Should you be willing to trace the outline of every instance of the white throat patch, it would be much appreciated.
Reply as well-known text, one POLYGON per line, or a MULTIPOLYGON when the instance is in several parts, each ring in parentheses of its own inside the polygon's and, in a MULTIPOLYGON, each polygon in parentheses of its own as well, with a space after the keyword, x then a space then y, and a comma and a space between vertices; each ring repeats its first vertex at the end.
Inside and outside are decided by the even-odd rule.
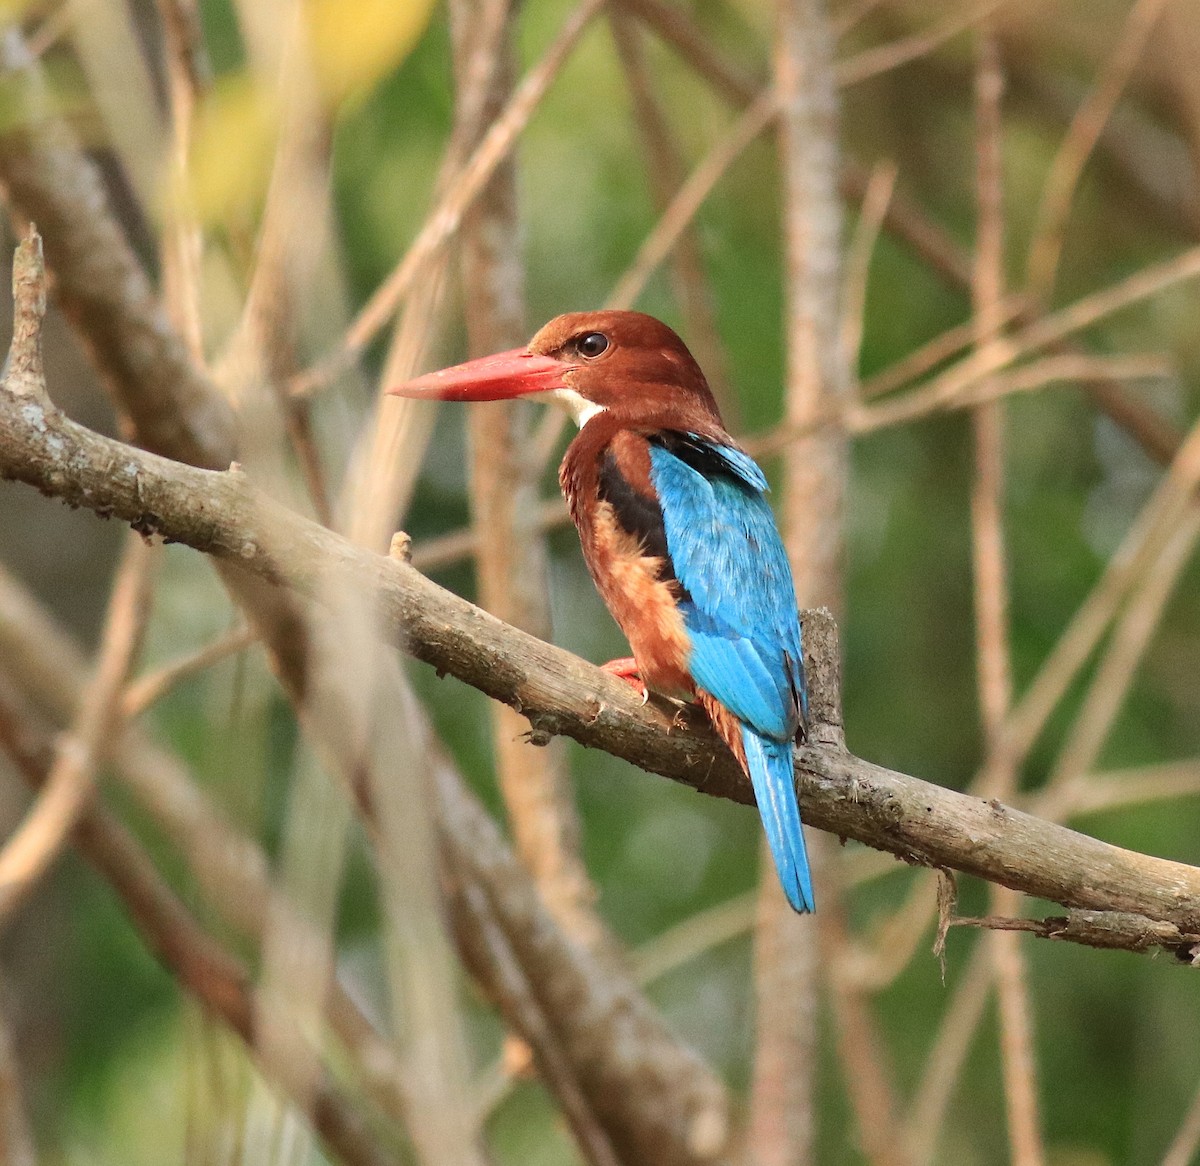
POLYGON ((577 425, 581 429, 594 417, 606 411, 604 406, 599 405, 587 399, 573 389, 561 388, 552 391, 546 395, 556 403, 567 410, 577 425))

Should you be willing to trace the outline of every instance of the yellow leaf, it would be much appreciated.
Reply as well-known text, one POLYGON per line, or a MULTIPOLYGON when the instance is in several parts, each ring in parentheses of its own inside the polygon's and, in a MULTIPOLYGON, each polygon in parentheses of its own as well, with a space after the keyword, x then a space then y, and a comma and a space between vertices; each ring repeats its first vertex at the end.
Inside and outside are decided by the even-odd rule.
POLYGON ((271 173, 278 130, 279 109, 272 96, 246 74, 236 74, 219 79, 200 109, 194 131, 190 161, 190 189, 195 212, 203 222, 214 223, 225 221, 231 216, 253 212, 262 203, 271 173))
POLYGON ((399 65, 416 43, 429 21, 434 0, 306 0, 310 50, 314 68, 323 94, 332 108, 355 92, 367 89, 399 65))

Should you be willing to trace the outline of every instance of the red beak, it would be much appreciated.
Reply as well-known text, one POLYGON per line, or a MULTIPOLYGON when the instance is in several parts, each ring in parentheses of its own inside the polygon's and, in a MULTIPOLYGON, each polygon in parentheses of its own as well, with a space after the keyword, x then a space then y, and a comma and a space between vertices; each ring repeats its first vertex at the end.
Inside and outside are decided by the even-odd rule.
POLYGON ((526 349, 515 349, 510 351, 481 358, 427 374, 389 389, 388 393, 404 397, 464 401, 480 401, 504 399, 566 387, 562 376, 572 366, 554 358, 532 353, 526 349))

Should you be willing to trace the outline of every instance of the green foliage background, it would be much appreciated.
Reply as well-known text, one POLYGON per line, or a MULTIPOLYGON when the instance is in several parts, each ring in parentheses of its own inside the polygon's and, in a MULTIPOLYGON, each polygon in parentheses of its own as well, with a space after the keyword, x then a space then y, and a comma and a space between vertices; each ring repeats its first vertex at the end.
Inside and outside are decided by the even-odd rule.
MULTIPOLYGON (((202 1021, 142 948, 106 889, 73 858, 4 939, 4 963, 45 1161, 135 1164, 219 1160, 196 1149, 220 1099, 244 1096, 248 1073, 225 1040, 202 1021)), ((848 603, 843 627, 848 744, 860 756, 957 788, 968 783, 980 756, 973 651, 968 496, 972 468, 969 423, 963 413, 880 433, 855 444, 847 539, 848 603)), ((1062 1166, 1158 1163, 1200 1080, 1200 1023, 1195 976, 1167 960, 1027 941, 1049 1160, 1062 1166)), ((1009 402, 1006 472, 1014 654, 1018 690, 1033 677, 1162 472, 1073 386, 1056 386, 1009 402)), ((611 36, 600 20, 553 88, 519 150, 529 324, 603 301, 656 217, 611 36)), ((572 747, 572 770, 603 913, 630 946, 755 885, 757 829, 753 815, 572 747)), ((448 31, 440 10, 409 56, 344 107, 335 124, 333 191, 349 302, 359 305, 389 271, 421 223, 452 116, 448 31)), ((842 140, 857 160, 894 159, 901 185, 969 251, 973 234, 972 40, 963 34, 925 58, 843 93, 842 140)), ((1045 172, 1069 117, 1112 45, 1128 6, 1117 0, 1053 0, 1005 7, 1000 22, 1009 77, 1004 138, 1010 272, 1018 283, 1045 172)), ((701 212, 699 231, 744 433, 763 432, 781 409, 780 207, 772 147, 764 139, 739 161, 701 212)), ((298 742, 258 660, 222 667, 171 696, 154 724, 243 822, 277 840, 298 742)), ((1196 241, 1196 169, 1174 215, 1104 141, 1085 175, 1069 231, 1057 303, 1109 284, 1196 241)), ((1193 562, 1179 584, 1100 762, 1105 769, 1200 757, 1200 573, 1193 562)), ((0 490, 0 554, 86 636, 93 635, 118 532, 0 490)), ((749 936, 721 945, 654 984, 651 993, 677 1027, 743 1089, 752 1050, 749 936)), ((969 301, 885 233, 872 259, 860 372, 868 376, 969 315, 969 301)), ((1197 415, 1200 356, 1196 287, 1187 285, 1114 317, 1085 336, 1091 351, 1166 351, 1179 371, 1172 380, 1134 389, 1181 428, 1197 415)), ((977 938, 952 932, 944 982, 928 943, 877 1003, 900 1095, 910 1098, 940 1019, 977 938)), ((956 1091, 938 1161, 973 1166, 1008 1160, 995 1019, 987 1019, 956 1091)), ((187 551, 172 549, 148 658, 167 659, 227 626, 226 601, 187 551)), ((585 575, 572 531, 552 537, 556 642, 597 661, 623 652, 620 638, 585 575)), ((1073 824, 1117 844, 1200 863, 1200 803, 1193 797, 1092 815, 1073 824)), ((444 409, 407 524, 417 542, 466 521, 462 416, 444 409)), ((495 807, 485 702, 475 691, 413 668, 439 729, 479 792, 495 807)), ((539 1085, 520 1082, 491 1121, 499 1162, 572 1162, 569 1139, 539 1085)), ((731 122, 731 112, 664 47, 647 37, 652 73, 688 157, 694 161, 731 122)), ((1180 69, 1164 26, 1123 102, 1119 132, 1159 134, 1164 152, 1186 148, 1186 121, 1168 98, 1180 69)), ((723 52, 764 77, 772 14, 753 0, 698 0, 687 7, 723 52)), ((340 923, 343 953, 372 981, 377 907, 361 850, 348 872, 340 923)), ((861 1162, 833 1055, 822 1060, 821 1163, 861 1162)), ((884 3, 841 44, 840 55, 897 37, 936 18, 938 4, 884 3)), ((850 895, 855 932, 873 936, 918 873, 900 865, 850 895)), ((243 65, 233 10, 216 0, 201 6, 217 76, 233 76, 243 65)), ((531 0, 520 16, 520 59, 533 61, 570 9, 562 0, 531 0)), ((1079 704, 1079 683, 1041 738, 1022 777, 1025 791, 1040 786, 1079 704)), ((368 401, 343 386, 321 404, 325 432, 360 423, 368 401)), ((232 257, 246 248, 257 210, 235 207, 217 229, 232 257)), ((666 278, 658 275, 638 306, 682 327, 666 278)), ((473 1002, 480 1049, 497 1048, 496 1024, 473 1002)), ((459 566, 436 578, 471 596, 471 571, 459 566)), ((49 359, 65 369, 79 364, 61 331, 49 359)), ((962 886, 963 913, 984 909, 984 887, 962 886)), ((69 403, 75 414, 96 419, 91 389, 69 403)), ((439 360, 461 357, 463 340, 452 328, 439 360)), ((1200 23, 1188 3, 1176 4, 1176 20, 1200 23)), ((69 48, 57 63, 71 76, 69 48)))

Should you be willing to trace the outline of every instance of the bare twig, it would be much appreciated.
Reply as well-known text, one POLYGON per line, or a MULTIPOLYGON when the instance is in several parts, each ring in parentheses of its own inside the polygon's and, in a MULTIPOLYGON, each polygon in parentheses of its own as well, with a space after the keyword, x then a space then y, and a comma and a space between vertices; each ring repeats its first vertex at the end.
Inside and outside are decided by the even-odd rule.
POLYGON ((420 230, 401 261, 357 315, 340 344, 311 370, 293 381, 292 393, 305 396, 327 385, 350 366, 393 315, 430 256, 439 251, 458 232, 466 212, 503 161, 509 156, 517 139, 604 0, 581 0, 546 53, 517 86, 503 112, 497 117, 451 187, 420 230))
POLYGON ((1033 811, 1060 821, 1075 815, 1089 814, 1162 800, 1168 800, 1200 794, 1200 761, 1192 760, 1135 767, 1127 770, 1108 771, 1065 783, 1061 787, 1041 793, 1032 800, 1033 811))
MULTIPOLYGON (((642 30, 621 5, 609 6, 610 24, 634 108, 634 117, 639 131, 646 172, 658 213, 665 210, 685 174, 683 155, 654 92, 651 73, 644 58, 641 41, 642 30)), ((731 393, 728 372, 728 359, 717 330, 713 299, 708 287, 699 236, 692 221, 671 251, 671 286, 682 311, 690 347, 716 396, 727 425, 737 431, 741 414, 739 399, 731 393)))
POLYGON ((683 7, 660 0, 621 0, 622 6, 633 12, 669 44, 696 71, 705 78, 729 101, 736 104, 746 104, 751 100, 760 83, 758 79, 749 76, 715 52, 710 39, 683 7))
MULTIPOLYGON (((535 412, 528 402, 498 402, 468 412, 472 522, 476 535, 476 568, 482 605, 498 617, 544 639, 550 636, 547 550, 544 535, 528 518, 536 513, 542 467, 528 442, 535 412)), ((498 778, 512 826, 517 850, 565 930, 588 945, 612 941, 592 907, 596 894, 579 854, 580 826, 566 767, 566 754, 560 742, 539 750, 524 738, 521 715, 503 705, 493 705, 493 748, 498 778)), ((477 356, 518 346, 525 338, 524 286, 517 207, 516 172, 511 160, 499 167, 464 222, 462 249, 465 310, 471 353, 477 356)), ((479 132, 499 110, 511 85, 511 25, 502 21, 490 45, 480 43, 472 5, 451 4, 456 43, 456 71, 462 84, 473 52, 489 55, 492 82, 484 96, 479 132)))
POLYGON ((651 983, 711 949, 745 934, 752 928, 756 914, 756 894, 748 893, 720 903, 705 911, 692 915, 644 944, 633 953, 634 964, 640 983, 651 983))
MULTIPOLYGON (((802 423, 848 393, 849 380, 839 340, 839 296, 841 281, 841 211, 838 195, 837 105, 832 42, 825 0, 781 0, 777 7, 777 37, 773 61, 779 105, 777 124, 782 193, 785 324, 785 410, 788 421, 802 423)), ((796 918, 784 899, 770 862, 764 859, 755 941, 756 1041, 749 1123, 752 1160, 759 1166, 788 1166, 812 1160, 816 1143, 817 1039, 821 973, 813 920, 796 918)), ((833 428, 790 447, 785 454, 781 526, 800 601, 841 610, 845 501, 849 450, 843 433, 833 428)), ((819 875, 824 855, 819 840, 808 851, 819 875)), ((821 722, 818 703, 811 705, 814 725, 821 722)))
POLYGON ((1012 712, 1006 726, 1007 748, 1021 756, 1031 747, 1066 690, 1096 646, 1132 587, 1151 570, 1168 541, 1173 537, 1190 506, 1195 508, 1194 494, 1200 482, 1200 424, 1187 437, 1160 484, 1131 527, 1099 579, 1012 712))
POLYGON ((854 432, 866 432, 925 416, 929 410, 943 407, 961 393, 976 386, 980 381, 1025 356, 1056 343, 1099 322, 1103 318, 1175 285, 1200 277, 1200 248, 1193 248, 1162 263, 1148 267, 1109 287, 1084 297, 1068 307, 1034 321, 1004 340, 958 362, 923 386, 899 398, 860 411, 849 420, 854 432))
POLYGON ((612 306, 624 306, 634 303, 651 276, 683 235, 715 185, 746 148, 773 123, 778 113, 778 98, 773 90, 767 90, 752 102, 725 137, 717 142, 679 188, 639 248, 635 257, 610 294, 608 301, 612 306))
POLYGON ((197 651, 136 678, 126 685, 121 698, 121 715, 124 720, 133 720, 140 716, 149 708, 161 700, 178 685, 254 645, 259 638, 251 628, 239 627, 197 651))
POLYGON ((980 918, 957 916, 951 921, 951 926, 964 926, 1002 933, 1026 932, 1042 938, 1080 943, 1087 946, 1135 951, 1150 951, 1161 948, 1171 951, 1180 960, 1193 965, 1200 959, 1200 931, 1185 931, 1174 925, 1126 913, 1074 911, 1064 916, 1035 919, 994 916, 980 918))
POLYGON ((34 807, 0 853, 0 923, 8 920, 59 857, 93 797, 97 769, 104 760, 110 738, 119 730, 120 690, 139 650, 148 613, 152 572, 157 557, 138 535, 130 533, 114 586, 95 671, 74 723, 57 745, 55 759, 34 807))
POLYGON ((1006 0, 975 0, 965 11, 952 14, 941 22, 902 39, 860 53, 837 63, 837 83, 843 87, 848 87, 897 68, 928 55, 949 40, 988 19, 1006 0))
POLYGON ((874 168, 861 208, 859 219, 847 251, 841 310, 840 340, 843 352, 843 362, 857 386, 860 353, 865 316, 867 289, 870 264, 884 219, 893 194, 898 171, 894 163, 883 163, 874 168))
POLYGON ((872 1013, 869 999, 860 986, 837 974, 839 954, 849 945, 849 935, 841 904, 823 905, 818 922, 822 942, 828 953, 831 974, 826 977, 837 1031, 837 1043, 845 1087, 853 1108, 863 1156, 873 1166, 907 1166, 908 1156, 903 1141, 897 1137, 897 1106, 894 1086, 884 1044, 872 1013))
POLYGON ((1072 202, 1083 170, 1138 62, 1168 0, 1136 0, 1130 10, 1105 69, 1072 121, 1055 157, 1047 177, 1028 258, 1027 281, 1034 296, 1043 300, 1048 299, 1054 286, 1072 202))
POLYGON ((834 34, 839 39, 845 36, 874 10, 880 6, 882 0, 856 0, 844 6, 842 10, 833 17, 831 21, 834 34))
MULTIPOLYGON (((297 1080, 286 1060, 270 1059, 256 1037, 254 1000, 247 971, 198 924, 160 876, 131 835, 103 809, 86 809, 77 829, 76 844, 121 897, 131 921, 155 956, 205 1009, 223 1020, 242 1040, 264 1073, 290 1096, 331 1151, 343 1161, 361 1166, 382 1166, 391 1161, 343 1092, 322 1072, 314 1082, 297 1080)), ((48 760, 31 735, 28 712, 20 708, 7 691, 0 689, 0 742, 28 782, 37 789, 46 779, 48 760)))
POLYGON ((207 85, 209 72, 196 0, 157 0, 162 25, 170 123, 170 186, 160 250, 162 258, 164 297, 176 328, 185 341, 194 362, 204 362, 203 332, 200 305, 200 274, 204 238, 192 212, 188 164, 194 115, 200 97, 207 85))
POLYGON ((1117 716, 1141 660, 1182 571, 1188 563, 1200 532, 1200 505, 1192 504, 1179 519, 1156 559, 1128 598, 1126 610, 1118 621, 1110 643, 1051 774, 1049 785, 1053 787, 1079 777, 1093 766, 1117 716))
MULTIPOLYGON (((478 543, 478 531, 473 528, 465 528, 421 542, 413 550, 411 563, 422 572, 432 572, 471 557, 477 553, 478 543)), ((531 517, 531 524, 540 533, 567 524, 570 520, 564 499, 557 497, 538 503, 531 517)), ((539 462, 545 459, 540 446, 538 452, 539 462)))
MULTIPOLYGON (((977 340, 978 324, 973 316, 961 324, 947 330, 862 383, 861 391, 863 398, 871 398, 887 394, 922 376, 956 355, 977 340)), ((1010 323, 1021 310, 1023 301, 1020 296, 1009 296, 995 312, 995 325, 1000 328, 1010 323)))
MULTIPOLYGON (((724 97, 736 106, 760 102, 767 108, 741 120, 727 143, 719 143, 703 166, 711 168, 707 180, 713 186, 726 168, 761 130, 745 135, 761 117, 763 129, 770 117, 771 91, 761 92, 758 84, 717 54, 681 9, 662 4, 660 0, 626 0, 680 55, 724 97), (723 151, 728 157, 718 165, 717 150, 723 151), (736 137, 745 137, 745 144, 737 147, 736 137)), ((883 225, 896 238, 901 240, 952 287, 968 290, 971 282, 971 262, 960 246, 913 201, 896 192, 890 201, 883 225)), ((1170 424, 1145 404, 1128 394, 1120 383, 1106 377, 1088 382, 1084 387, 1099 407, 1134 437, 1153 459, 1166 464, 1179 444, 1170 424)), ((844 197, 862 202, 869 182, 869 171, 846 158, 839 183, 844 197)), ((1019 308, 1024 325, 1037 317, 1027 303, 1019 308)), ((975 15, 986 18, 989 11, 985 4, 975 15)), ((1064 348, 1060 341, 1052 347, 1064 348)), ((684 196, 682 188, 676 202, 684 196)))
MULTIPOLYGON (((988 760, 985 793, 1010 799, 1016 791, 1017 762, 1001 750, 1004 724, 1012 698, 1007 568, 1004 543, 1004 418, 999 401, 979 405, 973 412, 975 459, 971 504, 978 690, 983 734, 988 760)), ((972 297, 977 328, 976 351, 984 356, 1002 343, 1000 334, 1004 289, 1003 76, 996 33, 990 24, 979 31, 975 74, 977 238, 972 297)), ((1036 1092, 1036 1074, 1027 975, 1023 954, 1012 934, 995 934, 990 945, 1000 1014, 1000 1046, 1011 1157, 1016 1166, 1040 1166, 1043 1156, 1036 1092)), ((992 888, 991 899, 996 913, 1016 913, 1020 897, 1009 888, 992 888)))

